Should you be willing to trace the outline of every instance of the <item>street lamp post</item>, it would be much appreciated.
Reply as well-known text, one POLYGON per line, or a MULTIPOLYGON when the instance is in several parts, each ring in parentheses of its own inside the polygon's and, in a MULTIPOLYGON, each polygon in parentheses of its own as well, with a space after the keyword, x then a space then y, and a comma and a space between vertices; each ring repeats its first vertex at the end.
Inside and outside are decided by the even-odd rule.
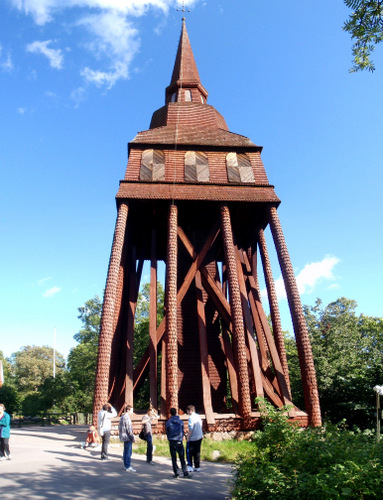
POLYGON ((376 416, 377 438, 377 441, 379 444, 380 440, 380 395, 383 395, 383 386, 378 386, 378 385, 373 388, 373 389, 376 393, 376 405, 377 409, 376 416))

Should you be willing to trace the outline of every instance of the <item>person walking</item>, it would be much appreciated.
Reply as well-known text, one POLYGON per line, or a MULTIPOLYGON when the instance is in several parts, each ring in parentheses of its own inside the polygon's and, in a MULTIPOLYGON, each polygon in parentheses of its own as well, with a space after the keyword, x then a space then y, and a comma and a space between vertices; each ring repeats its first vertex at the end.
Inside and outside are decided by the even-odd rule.
POLYGON ((177 410, 175 408, 171 408, 170 413, 171 417, 166 423, 166 432, 169 443, 169 447, 171 456, 174 475, 173 477, 178 478, 179 476, 179 470, 177 464, 177 453, 180 460, 183 473, 183 476, 187 478, 191 477, 188 472, 185 463, 183 442, 184 436, 184 426, 183 422, 177 414, 177 410))
POLYGON ((193 466, 194 461, 194 471, 200 471, 200 452, 203 435, 202 426, 202 422, 200 417, 195 411, 194 405, 189 405, 187 408, 187 414, 189 415, 188 422, 188 430, 187 439, 189 446, 189 452, 190 466, 193 466))
POLYGON ((5 410, 4 404, 0 404, 0 461, 6 460, 10 460, 11 458, 10 450, 9 446, 10 432, 10 416, 5 410))
POLYGON ((98 432, 101 437, 102 441, 101 456, 101 460, 108 460, 108 447, 110 439, 111 429, 111 419, 117 416, 116 410, 112 407, 110 403, 105 403, 103 407, 98 414, 98 432))
POLYGON ((132 445, 135 440, 133 432, 131 417, 133 413, 133 409, 129 404, 125 408, 125 413, 120 417, 119 424, 119 438, 124 444, 123 457, 124 467, 127 472, 137 472, 131 465, 132 445))
POLYGON ((158 419, 158 415, 154 409, 150 407, 147 411, 147 413, 143 416, 142 421, 142 428, 144 435, 144 437, 147 443, 147 450, 146 455, 147 463, 154 465, 153 458, 153 446, 152 423, 152 419, 158 419))

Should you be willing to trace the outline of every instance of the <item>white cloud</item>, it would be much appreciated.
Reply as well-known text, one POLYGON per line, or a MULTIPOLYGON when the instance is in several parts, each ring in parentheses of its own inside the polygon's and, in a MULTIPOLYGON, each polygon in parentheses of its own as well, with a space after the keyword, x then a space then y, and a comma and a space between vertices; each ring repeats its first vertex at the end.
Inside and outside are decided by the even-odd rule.
POLYGON ((14 67, 11 57, 9 53, 7 54, 3 57, 3 48, 0 44, 0 67, 2 71, 9 73, 11 73, 14 67))
POLYGON ((337 283, 335 283, 330 285, 329 285, 328 289, 330 290, 335 289, 339 289, 340 287, 341 286, 337 283))
POLYGON ((88 43, 88 48, 99 58, 107 56, 110 61, 108 70, 94 70, 88 67, 84 68, 81 73, 87 83, 94 83, 97 87, 105 86, 110 89, 119 79, 126 79, 129 75, 129 66, 132 60, 139 48, 140 42, 137 36, 138 32, 127 19, 120 16, 118 12, 109 11, 98 15, 87 16, 78 23, 85 26, 92 35, 92 42, 88 43))
POLYGON ((26 50, 32 53, 41 54, 47 57, 52 68, 62 69, 63 65, 63 55, 61 49, 53 49, 48 46, 52 43, 51 39, 46 41, 35 41, 27 45, 26 50))
POLYGON ((308 264, 302 269, 297 276, 297 281, 298 287, 300 294, 308 293, 312 293, 313 289, 317 284, 323 280, 334 280, 333 269, 335 265, 339 263, 339 259, 334 256, 327 256, 321 261, 308 264))
POLYGON ((86 96, 86 91, 84 87, 79 87, 71 92, 71 99, 74 101, 76 109, 80 104, 81 102, 85 100, 86 96))
MULTIPOLYGON (((72 25, 86 30, 88 39, 86 46, 94 55, 99 62, 96 68, 93 63, 81 69, 80 73, 86 83, 109 89, 120 79, 127 79, 129 75, 129 68, 134 57, 139 50, 140 42, 137 29, 134 24, 137 18, 147 14, 149 10, 156 10, 167 14, 170 8, 174 9, 181 6, 183 2, 179 0, 10 0, 17 9, 27 15, 31 15, 37 25, 42 26, 48 23, 59 22, 61 15, 71 11, 72 25)), ((52 67, 62 69, 63 55, 61 50, 48 47, 51 41, 44 42, 34 42, 27 47, 29 51, 43 54, 48 58, 52 67)), ((189 0, 188 8, 200 1, 201 0, 189 0)))
POLYGON ((60 287, 53 287, 49 289, 43 294, 44 299, 45 298, 49 298, 52 297, 58 293, 62 290, 60 287))
MULTIPOLYGON (((136 16, 138 17, 143 15, 151 8, 159 9, 165 12, 167 12, 171 6, 181 5, 182 1, 172 0, 11 0, 14 5, 21 11, 28 15, 32 15, 37 25, 43 25, 54 20, 54 15, 66 10, 75 8, 80 9, 91 9, 101 11, 114 11, 124 15, 136 16)), ((193 0, 189 4, 195 3, 199 0, 193 0)))
MULTIPOLYGON (((314 289, 320 282, 327 281, 331 281, 335 279, 333 272, 334 268, 340 261, 336 256, 326 256, 319 262, 308 263, 296 276, 297 285, 300 295, 312 293, 314 289)), ((286 298, 286 293, 282 276, 274 282, 278 299, 286 298)), ((336 284, 331 284, 330 288, 337 288, 340 286, 336 284)), ((266 290, 262 290, 262 296, 267 296, 266 290)))
MULTIPOLYGON (((47 277, 43 278, 38 281, 38 285, 41 286, 48 281, 52 279, 52 277, 47 277)), ((18 109, 22 109, 24 108, 20 108, 18 109)), ((25 112, 24 110, 23 112, 25 112)))

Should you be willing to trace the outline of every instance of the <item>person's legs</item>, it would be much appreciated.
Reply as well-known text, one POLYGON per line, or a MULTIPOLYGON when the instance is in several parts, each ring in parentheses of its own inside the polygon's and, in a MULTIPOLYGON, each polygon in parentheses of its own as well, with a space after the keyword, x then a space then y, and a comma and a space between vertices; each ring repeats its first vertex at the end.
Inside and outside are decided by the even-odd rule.
POLYGON ((0 438, 0 458, 6 457, 5 456, 5 447, 4 438, 0 438))
POLYGON ((171 456, 172 461, 172 465, 174 474, 178 474, 177 457, 177 442, 175 441, 169 441, 169 448, 171 456))
POLYGON ((4 443, 3 447, 4 446, 3 452, 7 459, 10 455, 9 442, 9 438, 3 438, 4 443))
POLYGON ((195 450, 194 459, 195 467, 196 469, 200 468, 200 454, 202 439, 199 440, 194 442, 195 450))
POLYGON ((147 446, 147 453, 146 451, 147 462, 152 462, 153 445, 152 434, 150 433, 146 436, 147 446))
POLYGON ((108 457, 108 446, 110 439, 110 431, 104 431, 104 433, 102 437, 102 444, 101 455, 101 459, 107 459, 108 457))
POLYGON ((196 447, 195 445, 196 441, 189 441, 189 447, 190 465, 193 466, 193 464, 195 468, 197 467, 196 462, 196 447))
POLYGON ((184 475, 188 475, 188 472, 186 466, 184 455, 185 455, 183 443, 181 442, 177 442, 177 452, 179 456, 181 464, 182 472, 183 470, 184 475))
POLYGON ((188 466, 192 467, 192 464, 190 454, 190 443, 191 442, 187 441, 186 448, 186 454, 187 462, 188 466))
POLYGON ((124 444, 124 450, 123 455, 124 467, 127 468, 131 467, 131 463, 132 447, 132 442, 130 441, 125 441, 124 444))

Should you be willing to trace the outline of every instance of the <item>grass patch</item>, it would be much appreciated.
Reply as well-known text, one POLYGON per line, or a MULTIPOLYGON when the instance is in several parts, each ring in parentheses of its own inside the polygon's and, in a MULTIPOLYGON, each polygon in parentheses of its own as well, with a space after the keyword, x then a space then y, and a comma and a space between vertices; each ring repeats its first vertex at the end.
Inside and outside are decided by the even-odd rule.
MULTIPOLYGON (((208 437, 205 437, 202 442, 201 451, 201 460, 205 461, 227 463, 234 463, 238 456, 250 453, 254 446, 251 442, 243 440, 239 441, 234 439, 222 441, 215 441, 208 437)), ((156 447, 154 455, 170 457, 168 441, 165 439, 155 436, 153 439, 153 443, 156 447)), ((133 447, 133 452, 140 454, 146 454, 146 442, 137 439, 133 447)), ((185 448, 186 450, 186 442, 184 442, 185 448)))

